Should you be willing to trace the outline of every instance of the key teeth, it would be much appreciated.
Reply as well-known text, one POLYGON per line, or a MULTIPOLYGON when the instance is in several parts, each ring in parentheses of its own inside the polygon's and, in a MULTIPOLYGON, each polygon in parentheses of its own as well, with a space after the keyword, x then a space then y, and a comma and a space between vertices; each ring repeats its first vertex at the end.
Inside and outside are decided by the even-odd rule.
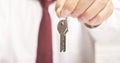
POLYGON ((63 52, 63 50, 60 50, 60 52, 63 52))
POLYGON ((63 51, 59 51, 62 53, 63 52, 67 52, 65 50, 63 51))
POLYGON ((66 52, 66 50, 60 50, 60 52, 66 52))
POLYGON ((63 50, 63 52, 66 52, 66 50, 63 50))

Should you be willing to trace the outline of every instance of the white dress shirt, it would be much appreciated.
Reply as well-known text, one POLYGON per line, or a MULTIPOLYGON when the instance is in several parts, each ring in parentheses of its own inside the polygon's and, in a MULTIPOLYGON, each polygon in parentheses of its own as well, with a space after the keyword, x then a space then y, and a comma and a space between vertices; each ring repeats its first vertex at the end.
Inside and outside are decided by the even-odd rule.
MULTIPOLYGON (((39 25, 41 20, 42 14, 42 9, 37 0, 0 0, 0 63, 35 63, 36 59, 37 44, 39 25)), ((68 17, 68 28, 69 30, 67 34, 66 35, 66 45, 67 51, 64 53, 60 53, 60 38, 59 34, 57 30, 57 25, 59 21, 59 18, 57 17, 54 8, 55 10, 55 2, 49 6, 49 11, 51 18, 52 23, 53 47, 53 63, 94 63, 95 58, 94 45, 96 41, 103 42, 108 42, 114 40, 119 37, 120 38, 120 17, 120 4, 118 0, 114 0, 113 2, 114 2, 115 9, 112 15, 101 25, 99 27, 94 29, 90 29, 86 27, 82 24, 76 19, 71 17, 68 17)))

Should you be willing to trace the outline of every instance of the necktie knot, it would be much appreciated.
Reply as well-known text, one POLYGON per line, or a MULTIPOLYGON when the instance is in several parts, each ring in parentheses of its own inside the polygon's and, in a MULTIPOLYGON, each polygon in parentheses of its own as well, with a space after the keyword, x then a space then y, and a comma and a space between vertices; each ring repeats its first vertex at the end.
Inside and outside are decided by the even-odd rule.
POLYGON ((43 8, 48 8, 48 7, 51 3, 55 1, 56 0, 40 0, 40 2, 43 8))

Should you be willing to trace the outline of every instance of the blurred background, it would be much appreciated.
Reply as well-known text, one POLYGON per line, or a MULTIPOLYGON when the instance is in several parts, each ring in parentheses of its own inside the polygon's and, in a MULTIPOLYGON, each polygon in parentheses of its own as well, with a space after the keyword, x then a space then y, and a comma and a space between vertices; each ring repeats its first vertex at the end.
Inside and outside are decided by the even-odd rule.
MULTIPOLYGON (((110 41, 106 41, 100 42, 102 41, 97 41, 95 46, 96 52, 96 63, 120 63, 120 36, 117 38, 116 36, 116 40, 110 41)), ((113 0, 116 2, 112 2, 117 5, 118 5, 116 9, 120 11, 120 0, 113 0)), ((118 35, 120 35, 119 33, 118 35)), ((118 27, 118 29, 119 29, 119 28, 118 27)))
POLYGON ((113 41, 107 42, 98 42, 100 41, 96 42, 96 48, 95 46, 96 50, 96 63, 120 63, 120 39, 118 39, 113 41))

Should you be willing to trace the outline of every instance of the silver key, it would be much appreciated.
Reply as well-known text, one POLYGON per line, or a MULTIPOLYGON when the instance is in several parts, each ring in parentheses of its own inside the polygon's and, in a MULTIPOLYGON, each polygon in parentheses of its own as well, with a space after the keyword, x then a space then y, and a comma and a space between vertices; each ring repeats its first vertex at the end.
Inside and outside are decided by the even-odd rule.
POLYGON ((57 26, 58 30, 59 34, 60 32, 60 52, 63 52, 61 51, 65 52, 66 50, 66 33, 68 32, 67 19, 68 18, 61 20, 58 24, 58 28, 57 26))

